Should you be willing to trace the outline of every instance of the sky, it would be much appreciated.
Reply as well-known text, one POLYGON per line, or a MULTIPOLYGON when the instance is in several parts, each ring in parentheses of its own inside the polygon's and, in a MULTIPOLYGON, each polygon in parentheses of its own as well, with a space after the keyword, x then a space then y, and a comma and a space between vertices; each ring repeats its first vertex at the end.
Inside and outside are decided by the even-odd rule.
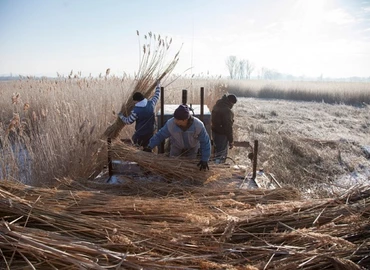
POLYGON ((18 75, 45 76, 68 75, 71 71, 80 72, 84 76, 104 74, 108 67, 113 75, 134 74, 139 69, 140 51, 144 35, 150 32, 173 39, 169 60, 181 48, 180 59, 173 73, 187 75, 228 76, 226 60, 229 56, 235 56, 240 60, 249 60, 255 66, 252 76, 257 76, 262 68, 266 68, 295 76, 322 77, 370 77, 370 0, 179 0, 43 0, 0 0, 0 75, 18 75))

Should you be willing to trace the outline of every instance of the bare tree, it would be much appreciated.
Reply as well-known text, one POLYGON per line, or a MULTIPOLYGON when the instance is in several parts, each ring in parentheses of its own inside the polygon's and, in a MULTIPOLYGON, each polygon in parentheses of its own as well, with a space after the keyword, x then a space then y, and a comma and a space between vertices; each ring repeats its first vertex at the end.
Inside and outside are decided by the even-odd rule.
POLYGON ((263 67, 261 69, 261 78, 267 80, 276 80, 281 79, 282 75, 282 74, 275 70, 263 67))
POLYGON ((225 62, 227 66, 229 73, 231 79, 234 79, 236 77, 237 69, 237 57, 235 56, 229 56, 226 60, 225 62))
POLYGON ((246 78, 249 79, 251 78, 251 74, 254 70, 254 68, 255 68, 253 63, 251 61, 247 60, 245 62, 245 68, 246 78))
POLYGON ((262 67, 260 71, 260 78, 263 79, 270 79, 270 70, 268 68, 264 67, 262 67))
POLYGON ((246 66, 246 60, 242 59, 244 60, 241 60, 237 63, 239 63, 238 68, 238 74, 237 74, 239 79, 241 79, 245 78, 246 66))

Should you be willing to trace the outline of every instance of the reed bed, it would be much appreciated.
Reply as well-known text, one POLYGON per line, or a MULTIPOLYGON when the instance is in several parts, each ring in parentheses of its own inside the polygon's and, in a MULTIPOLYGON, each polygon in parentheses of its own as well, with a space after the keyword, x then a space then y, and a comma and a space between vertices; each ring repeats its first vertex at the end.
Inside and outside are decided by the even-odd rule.
MULTIPOLYGON (((283 195, 292 190, 240 190, 234 195, 230 192, 229 197, 239 204, 220 204, 219 200, 226 200, 227 195, 217 196, 203 187, 182 186, 182 196, 179 191, 163 196, 119 196, 101 188, 80 184, 75 186, 73 179, 60 180, 60 188, 49 189, 32 187, 9 181, 0 181, 0 238, 1 256, 0 265, 2 269, 220 269, 366 269, 370 264, 370 220, 370 187, 356 188, 340 197, 320 200, 284 200, 283 195), (264 204, 269 196, 274 199, 264 204)), ((169 190, 176 185, 168 183, 161 185, 169 190)))
POLYGON ((260 98, 265 99, 278 99, 313 102, 312 101, 329 103, 330 104, 344 104, 363 107, 370 103, 370 86, 369 82, 345 82, 323 81, 290 81, 254 80, 234 80, 228 82, 226 90, 239 96, 260 98))
MULTIPOLYGON (((0 91, 4 97, 0 102, 0 107, 4 110, 0 111, 0 178, 15 179, 31 185, 53 185, 55 178, 69 177, 86 179, 98 175, 107 161, 106 141, 99 141, 107 127, 117 119, 117 113, 120 109, 123 100, 130 100, 130 91, 135 83, 135 78, 109 75, 104 78, 71 78, 43 79, 32 78, 0 83, 0 91), (19 95, 13 95, 19 91, 19 95)), ((199 88, 204 86, 208 107, 212 107, 218 97, 222 96, 222 85, 216 80, 194 80, 177 78, 172 74, 161 83, 166 89, 164 97, 167 104, 179 104, 181 100, 182 89, 188 89, 194 105, 199 101, 199 88)), ((134 131, 134 124, 122 129, 119 137, 124 139, 131 138, 134 131)))

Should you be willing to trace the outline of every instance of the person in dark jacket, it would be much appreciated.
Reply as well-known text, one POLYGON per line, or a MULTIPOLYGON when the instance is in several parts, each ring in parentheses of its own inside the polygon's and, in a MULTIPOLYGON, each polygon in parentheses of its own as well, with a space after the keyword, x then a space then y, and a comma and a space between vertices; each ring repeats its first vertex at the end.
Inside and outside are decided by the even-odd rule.
POLYGON ((142 93, 138 92, 134 92, 133 99, 135 103, 134 109, 132 110, 130 116, 126 117, 120 112, 118 115, 123 122, 128 125, 132 124, 136 122, 135 128, 135 132, 132 137, 132 141, 136 144, 140 146, 146 147, 148 144, 150 139, 153 135, 156 127, 155 116, 155 107, 159 99, 160 95, 160 84, 159 81, 156 87, 154 96, 149 100, 144 97, 142 93))
POLYGON ((215 103, 211 113, 211 122, 212 136, 214 145, 215 153, 215 158, 216 162, 225 162, 228 152, 228 148, 231 149, 233 148, 233 130, 234 114, 232 111, 234 104, 236 104, 237 100, 236 96, 232 94, 228 95, 225 95, 215 103))
POLYGON ((184 105, 180 105, 174 112, 174 117, 170 118, 165 124, 150 140, 148 147, 144 148, 144 151, 151 152, 152 149, 157 146, 163 141, 168 138, 170 139, 170 157, 176 157, 180 156, 190 158, 188 159, 193 159, 197 158, 198 149, 200 149, 201 159, 197 166, 202 170, 209 169, 208 163, 211 153, 211 149, 210 138, 202 121, 195 117, 191 116, 188 106, 184 105))

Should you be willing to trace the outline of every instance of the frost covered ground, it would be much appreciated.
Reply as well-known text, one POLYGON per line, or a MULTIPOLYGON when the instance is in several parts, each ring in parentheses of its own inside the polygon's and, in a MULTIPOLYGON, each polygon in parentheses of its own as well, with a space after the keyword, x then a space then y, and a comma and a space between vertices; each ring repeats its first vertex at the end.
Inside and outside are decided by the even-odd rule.
MULTIPOLYGON (((309 181, 317 187, 328 190, 332 193, 341 192, 356 185, 370 184, 370 107, 365 105, 361 108, 339 104, 335 105, 313 102, 301 102, 278 100, 269 100, 249 98, 241 98, 234 108, 235 116, 236 139, 249 141, 258 140, 260 145, 259 164, 263 169, 291 179, 278 179, 283 182, 293 184, 295 178, 302 182, 309 181)), ((230 152, 238 162, 247 162, 245 155, 241 155, 240 149, 230 152)), ((306 186, 305 191, 309 193, 315 191, 306 186)))

